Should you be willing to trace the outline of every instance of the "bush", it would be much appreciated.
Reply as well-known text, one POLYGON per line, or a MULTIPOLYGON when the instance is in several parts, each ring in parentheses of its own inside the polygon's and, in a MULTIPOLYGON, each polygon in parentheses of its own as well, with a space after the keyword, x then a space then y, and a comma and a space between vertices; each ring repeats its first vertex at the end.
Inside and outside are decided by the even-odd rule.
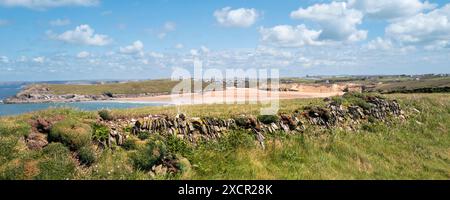
POLYGON ((49 134, 49 141, 53 141, 60 142, 67 146, 73 150, 77 150, 86 145, 90 143, 92 139, 92 130, 90 126, 76 120, 70 119, 66 119, 54 124, 49 134))
POLYGON ((190 172, 192 168, 191 164, 188 159, 183 157, 179 155, 177 155, 176 158, 179 161, 176 163, 176 167, 181 170, 182 173, 188 173, 190 172))
POLYGON ((240 116, 235 118, 234 118, 236 125, 241 127, 246 126, 247 126, 247 118, 240 116))
POLYGON ((58 180, 71 179, 75 172, 76 165, 70 156, 70 150, 61 143, 52 143, 48 145, 43 149, 43 154, 44 158, 42 162, 39 163, 39 169, 40 173, 36 178, 38 179, 53 180, 58 180))
POLYGON ((95 123, 92 127, 93 129, 93 134, 92 136, 93 140, 100 142, 104 142, 108 140, 109 138, 110 131, 109 128, 103 125, 95 123))
POLYGON ((113 120, 113 117, 109 110, 102 110, 98 111, 99 116, 104 120, 109 121, 113 120))
POLYGON ((137 139, 132 137, 130 137, 126 139, 122 146, 124 149, 129 150, 133 150, 137 149, 137 139))
POLYGON ((149 138, 150 134, 149 132, 144 131, 140 131, 137 136, 140 140, 145 140, 149 138))
POLYGON ((168 151, 175 154, 188 155, 192 154, 192 150, 186 141, 177 137, 173 135, 171 135, 166 139, 166 143, 168 151))
POLYGON ((92 146, 83 146, 85 147, 81 147, 78 152, 78 158, 81 164, 89 166, 95 162, 96 160, 95 150, 94 150, 92 146))
POLYGON ((280 118, 276 115, 259 115, 258 118, 259 121, 265 124, 267 124, 276 123, 279 119, 280 118))
POLYGON ((149 170, 156 164, 164 158, 167 154, 167 149, 165 144, 160 140, 152 140, 147 143, 144 147, 138 148, 137 152, 131 155, 131 158, 133 165, 136 169, 145 170, 149 170))

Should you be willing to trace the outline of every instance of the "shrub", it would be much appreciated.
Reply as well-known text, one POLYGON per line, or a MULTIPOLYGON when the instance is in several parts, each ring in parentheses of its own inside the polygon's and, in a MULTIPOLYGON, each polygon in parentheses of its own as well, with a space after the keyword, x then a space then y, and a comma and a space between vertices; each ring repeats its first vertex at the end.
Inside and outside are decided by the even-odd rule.
POLYGON ((192 150, 186 141, 177 137, 173 135, 171 135, 166 139, 166 143, 168 151, 175 154, 188 155, 192 154, 192 150))
POLYGON ((92 139, 92 130, 90 126, 76 120, 70 119, 66 119, 54 124, 49 134, 49 140, 52 141, 60 142, 67 146, 73 150, 77 150, 86 145, 90 143, 92 139))
POLYGON ((39 179, 52 180, 56 180, 71 179, 73 176, 75 171, 76 165, 72 158, 70 157, 70 153, 69 149, 60 143, 52 143, 48 145, 43 149, 43 153, 44 159, 39 164, 39 168, 40 174, 35 178, 39 179))
POLYGON ((148 139, 150 135, 149 132, 144 131, 140 131, 137 136, 140 140, 144 140, 148 139))
POLYGON ((126 139, 122 146, 124 149, 129 150, 135 150, 137 147, 137 139, 132 137, 130 137, 126 139))
POLYGON ((113 120, 113 117, 109 110, 102 110, 98 111, 99 116, 104 120, 108 121, 113 120))
POLYGON ((104 142, 108 140, 109 138, 110 131, 109 128, 103 125, 95 123, 92 127, 93 128, 93 132, 92 139, 99 142, 104 142))
POLYGON ((344 101, 351 105, 356 105, 366 110, 370 109, 373 106, 365 100, 367 96, 368 95, 360 93, 354 92, 348 92, 343 95, 344 101))
POLYGON ((150 170, 152 166, 153 166, 163 159, 167 154, 167 149, 165 144, 160 140, 151 140, 143 147, 138 148, 137 152, 131 155, 131 158, 133 165, 136 169, 145 170, 150 170))
POLYGON ((259 121, 265 124, 267 124, 276 123, 279 119, 280 118, 276 115, 259 115, 258 118, 259 121))
POLYGON ((104 92, 103 95, 104 95, 111 98, 114 96, 112 92, 106 91, 108 92, 104 92))
POLYGON ((94 148, 91 146, 83 146, 85 147, 81 147, 78 151, 78 158, 81 164, 89 166, 95 162, 96 161, 96 157, 94 148))
POLYGON ((183 157, 179 155, 177 155, 176 158, 178 161, 176 164, 177 168, 183 173, 188 173, 190 172, 192 168, 191 164, 188 159, 183 157))
POLYGON ((243 126, 247 126, 247 118, 240 116, 238 117, 237 117, 234 119, 236 124, 237 125, 241 127, 243 126))

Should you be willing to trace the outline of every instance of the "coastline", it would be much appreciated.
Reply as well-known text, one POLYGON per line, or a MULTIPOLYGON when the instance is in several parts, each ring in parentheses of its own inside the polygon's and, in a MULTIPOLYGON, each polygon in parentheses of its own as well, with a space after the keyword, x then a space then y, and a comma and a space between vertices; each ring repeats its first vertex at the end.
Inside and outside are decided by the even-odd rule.
POLYGON ((79 98, 61 98, 59 95, 58 98, 48 98, 44 99, 34 98, 7 98, 1 101, 4 104, 29 104, 52 103, 69 103, 84 102, 127 103, 144 104, 151 103, 155 103, 171 105, 202 104, 229 103, 230 102, 258 102, 269 101, 277 99, 294 99, 317 98, 322 98, 342 95, 344 92, 307 92, 289 91, 269 92, 262 90, 243 88, 236 88, 232 89, 228 89, 223 91, 212 91, 201 93, 186 93, 178 95, 177 94, 155 95, 146 96, 144 95, 135 95, 132 97, 123 97, 117 98, 111 97, 95 98, 79 95, 72 95, 79 98))

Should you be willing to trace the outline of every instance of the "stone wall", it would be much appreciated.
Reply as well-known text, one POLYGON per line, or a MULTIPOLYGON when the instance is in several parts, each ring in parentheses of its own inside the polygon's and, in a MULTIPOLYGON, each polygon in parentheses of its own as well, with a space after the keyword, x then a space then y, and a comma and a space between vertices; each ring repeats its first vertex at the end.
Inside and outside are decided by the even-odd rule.
POLYGON ((336 127, 342 127, 353 130, 362 122, 374 120, 384 121, 391 117, 405 119, 404 113, 396 101, 373 96, 360 97, 365 106, 357 105, 345 105, 332 99, 324 99, 328 104, 324 107, 306 107, 293 113, 280 114, 274 117, 274 121, 263 123, 256 116, 248 115, 242 115, 227 119, 222 119, 211 117, 189 117, 183 114, 179 114, 175 116, 159 115, 149 115, 146 117, 135 119, 120 119, 103 123, 111 128, 111 136, 110 141, 115 142, 120 146, 123 142, 123 138, 127 136, 123 132, 127 127, 131 128, 130 133, 136 135, 142 132, 146 132, 150 134, 158 134, 164 136, 174 135, 180 138, 194 143, 200 140, 208 140, 220 138, 229 130, 245 129, 252 132, 264 149, 265 134, 272 133, 281 131, 289 134, 299 134, 304 132, 307 126, 315 126, 328 129, 336 127))

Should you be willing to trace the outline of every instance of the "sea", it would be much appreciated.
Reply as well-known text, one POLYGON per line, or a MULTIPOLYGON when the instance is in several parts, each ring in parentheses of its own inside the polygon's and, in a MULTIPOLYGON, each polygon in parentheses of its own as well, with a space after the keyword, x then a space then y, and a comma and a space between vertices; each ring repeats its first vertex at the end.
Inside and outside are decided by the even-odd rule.
MULTIPOLYGON (((106 109, 125 109, 143 107, 152 106, 156 106, 167 105, 163 103, 153 102, 155 103, 149 102, 142 103, 130 102, 112 102, 102 101, 98 102, 92 101, 94 102, 84 102, 62 103, 44 103, 22 104, 4 104, 0 102, 0 116, 5 116, 16 115, 50 108, 67 107, 88 111, 106 109)), ((27 83, 0 83, 0 101, 8 97, 13 96, 19 92, 27 83)))

